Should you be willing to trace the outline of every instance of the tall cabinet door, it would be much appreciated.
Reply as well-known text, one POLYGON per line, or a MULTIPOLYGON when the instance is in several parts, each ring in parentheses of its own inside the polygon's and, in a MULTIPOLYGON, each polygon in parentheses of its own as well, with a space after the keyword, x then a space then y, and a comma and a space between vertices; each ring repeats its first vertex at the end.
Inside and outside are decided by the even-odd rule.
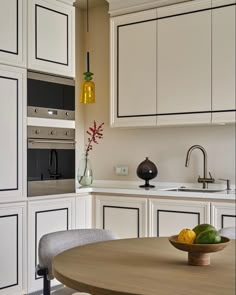
POLYGON ((26 294, 26 226, 26 205, 24 202, 20 202, 16 204, 0 204, 0 234, 1 238, 0 247, 0 295, 26 294))
POLYGON ((210 123, 211 117, 211 9, 211 1, 205 1, 190 1, 186 3, 158 9, 157 40, 158 47, 157 56, 157 112, 158 116, 157 125, 164 125, 204 123, 210 123))
MULTIPOLYGON (((75 222, 75 198, 62 198, 52 199, 37 201, 29 201, 28 204, 28 293, 43 289, 43 282, 42 277, 37 276, 35 272, 36 265, 38 264, 38 245, 40 238, 44 235, 48 233, 64 230, 68 230, 74 228, 75 222)), ((60 284, 55 280, 53 280, 52 285, 60 284)))
POLYGON ((1 165, 0 174, 0 196, 6 197, 11 196, 22 196, 23 168, 22 163, 23 145, 26 149, 26 144, 22 137, 25 136, 24 130, 25 126, 23 119, 23 112, 25 112, 26 104, 26 71, 22 69, 13 67, 0 65, 0 130, 1 146, 0 161, 1 165))
POLYGON ((150 10, 150 11, 135 13, 123 16, 115 17, 111 19, 111 104, 111 125, 116 127, 129 126, 152 126, 156 125, 156 56, 156 10, 150 10))
POLYGON ((28 2, 28 68, 35 70, 52 73, 65 76, 74 76, 74 65, 75 67, 74 58, 74 7, 54 0, 49 1, 45 0, 32 0, 28 2))
POLYGON ((0 0, 0 26, 1 30, 0 35, 0 63, 10 64, 25 67, 26 65, 26 0, 0 0))
POLYGON ((235 62, 236 49, 235 45, 236 39, 236 23, 235 19, 236 9, 235 0, 214 0, 213 3, 214 6, 212 12, 212 89, 212 110, 215 111, 212 115, 212 123, 224 123, 235 122, 236 99, 235 86, 236 82, 235 67, 236 67, 235 62))

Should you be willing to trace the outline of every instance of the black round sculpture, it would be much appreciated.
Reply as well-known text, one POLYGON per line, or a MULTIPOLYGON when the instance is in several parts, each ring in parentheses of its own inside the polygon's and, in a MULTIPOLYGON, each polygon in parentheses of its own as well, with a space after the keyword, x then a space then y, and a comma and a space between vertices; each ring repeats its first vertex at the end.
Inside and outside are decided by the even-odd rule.
POLYGON ((139 187, 150 188, 155 187, 154 185, 150 185, 149 182, 149 181, 157 176, 158 172, 156 165, 146 157, 146 159, 138 165, 137 170, 136 172, 138 177, 146 181, 144 185, 140 185, 139 187))

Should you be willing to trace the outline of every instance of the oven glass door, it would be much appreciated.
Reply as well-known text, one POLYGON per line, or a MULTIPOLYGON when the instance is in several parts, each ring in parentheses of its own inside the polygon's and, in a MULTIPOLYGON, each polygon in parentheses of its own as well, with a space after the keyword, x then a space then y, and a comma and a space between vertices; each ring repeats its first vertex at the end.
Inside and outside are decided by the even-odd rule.
POLYGON ((28 139, 27 160, 27 172, 28 192, 28 196, 35 196, 68 193, 75 192, 75 144, 73 141, 32 139, 28 139))

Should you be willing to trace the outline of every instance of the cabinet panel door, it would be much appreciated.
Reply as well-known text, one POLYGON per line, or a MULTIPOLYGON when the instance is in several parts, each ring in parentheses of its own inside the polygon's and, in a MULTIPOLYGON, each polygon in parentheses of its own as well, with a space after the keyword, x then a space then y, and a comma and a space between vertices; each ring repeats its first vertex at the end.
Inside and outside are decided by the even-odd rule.
POLYGON ((152 199, 149 204, 150 231, 150 236, 168 236, 175 235, 179 233, 181 229, 186 228, 192 228, 201 223, 210 223, 210 203, 206 202, 185 201, 181 200, 165 200, 167 201, 160 200, 156 200, 152 199))
POLYGON ((0 37, 0 63, 4 63, 9 64, 16 65, 24 67, 26 66, 26 0, 0 0, 0 26, 1 30, 0 37))
POLYGON ((157 125, 171 125, 175 123, 181 124, 202 123, 210 123, 211 117, 211 21, 211 10, 205 9, 210 7, 210 2, 206 1, 207 5, 194 5, 191 3, 176 5, 176 9, 172 8, 164 8, 158 10, 157 36, 158 51, 157 49, 157 112, 158 116, 157 125))
POLYGON ((112 116, 111 121, 112 126, 147 126, 156 124, 156 59, 156 11, 151 10, 146 12, 141 12, 114 18, 111 21, 111 96, 112 100, 111 107, 112 116))
MULTIPOLYGON (((38 244, 41 237, 45 234, 62 230, 66 230, 74 228, 74 207, 75 200, 71 198, 66 199, 58 199, 41 201, 29 202, 28 207, 28 214, 29 222, 28 229, 29 233, 28 238, 28 292, 31 292, 42 289, 43 285, 42 278, 35 274, 35 268, 38 263, 38 244)), ((53 280, 52 285, 58 284, 57 280, 53 280)))
POLYGON ((221 7, 215 7, 212 11, 212 111, 223 111, 221 112, 212 113, 212 122, 235 122, 235 113, 236 105, 235 107, 236 100, 235 95, 235 83, 236 79, 235 72, 235 56, 236 52, 235 41, 236 27, 235 18, 236 10, 235 1, 214 1, 213 4, 223 5, 228 3, 233 5, 221 7), (231 112, 227 111, 231 110, 231 112))
POLYGON ((28 64, 29 68, 51 73, 68 76, 74 76, 74 7, 55 1, 33 0, 28 2, 29 37, 28 44, 28 64))
POLYGON ((112 197, 110 196, 106 197, 100 196, 96 196, 96 228, 110 229, 115 233, 121 238, 128 238, 143 237, 147 235, 147 200, 143 199, 120 197, 112 197))
POLYGON ((0 196, 8 196, 12 195, 17 196, 22 194, 22 178, 23 174, 22 161, 22 155, 23 151, 22 146, 23 142, 23 127, 26 127, 23 123, 23 111, 26 107, 25 102, 26 102, 25 93, 26 71, 22 69, 0 65, 0 130, 1 146, 0 161, 1 165, 0 176, 0 196))
POLYGON ((236 227, 236 208, 234 203, 230 204, 231 203, 226 203, 216 202, 211 204, 211 215, 212 219, 211 221, 214 226, 218 229, 226 227, 236 227))
POLYGON ((26 278, 25 273, 26 270, 24 261, 26 260, 25 252, 26 248, 25 239, 26 239, 25 232, 26 220, 25 203, 19 203, 16 205, 0 205, 0 232, 1 236, 0 251, 0 295, 16 294, 17 292, 23 294, 26 287, 25 282, 26 278))

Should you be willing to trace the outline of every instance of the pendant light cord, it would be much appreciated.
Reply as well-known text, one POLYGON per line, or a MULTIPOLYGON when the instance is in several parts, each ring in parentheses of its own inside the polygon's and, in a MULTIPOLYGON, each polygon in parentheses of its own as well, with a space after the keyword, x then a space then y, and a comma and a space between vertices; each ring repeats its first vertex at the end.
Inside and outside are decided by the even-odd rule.
POLYGON ((86 18, 87 34, 87 56, 86 54, 87 60, 87 72, 90 72, 90 63, 89 48, 89 0, 87 0, 86 18))

